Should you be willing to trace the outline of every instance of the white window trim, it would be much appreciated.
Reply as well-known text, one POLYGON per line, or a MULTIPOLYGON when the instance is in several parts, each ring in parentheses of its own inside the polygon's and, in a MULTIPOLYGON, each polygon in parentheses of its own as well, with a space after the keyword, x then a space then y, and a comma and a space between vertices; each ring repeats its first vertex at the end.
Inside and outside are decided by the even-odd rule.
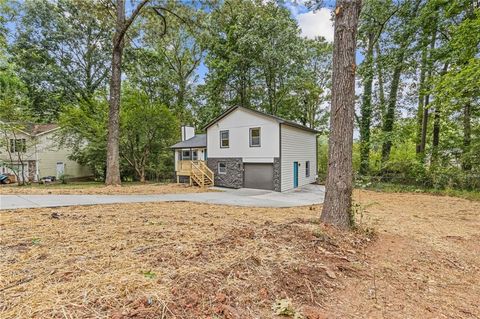
POLYGON ((226 163, 224 162, 219 162, 217 165, 218 174, 225 175, 227 174, 227 170, 226 163), (225 165, 224 166, 224 171, 222 172, 220 168, 221 164, 225 165))
POLYGON ((220 148, 229 148, 230 145, 229 140, 229 130, 221 130, 219 134, 220 134, 220 148), (227 133, 227 139, 226 139, 228 142, 228 146, 223 146, 223 143, 222 143, 224 139, 222 137, 222 133, 226 133, 225 132, 227 133))
POLYGON ((261 128, 259 127, 254 127, 249 129, 249 146, 252 147, 261 147, 261 128), (258 140, 259 138, 258 145, 253 145, 253 140, 252 131, 258 129, 259 133, 258 140))
POLYGON ((181 153, 181 160, 191 160, 192 158, 192 152, 189 150, 182 150, 181 153), (184 159, 184 155, 182 154, 185 152, 189 152, 189 154, 190 154, 188 159, 184 159))

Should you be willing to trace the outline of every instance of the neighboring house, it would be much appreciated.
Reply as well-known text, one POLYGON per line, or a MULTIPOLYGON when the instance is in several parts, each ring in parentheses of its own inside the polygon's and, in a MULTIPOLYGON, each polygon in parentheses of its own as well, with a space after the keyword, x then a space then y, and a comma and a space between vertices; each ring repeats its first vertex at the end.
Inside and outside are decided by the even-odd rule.
POLYGON ((244 187, 280 191, 286 191, 304 185, 315 182, 317 177, 317 131, 290 121, 254 110, 241 107, 231 107, 206 126, 206 134, 196 135, 191 127, 182 127, 182 141, 172 146, 175 151, 175 169, 178 180, 191 178, 189 171, 192 161, 194 170, 198 173, 198 168, 205 160, 208 167, 215 186, 238 188, 244 187))
POLYGON ((0 140, 0 173, 13 173, 14 169, 20 178, 26 181, 35 182, 43 177, 50 176, 55 176, 58 178, 63 175, 68 176, 68 178, 77 178, 91 176, 91 173, 89 169, 68 158, 71 152, 68 148, 59 145, 56 134, 59 128, 57 124, 26 124, 17 129, 9 128, 8 124, 0 123, 2 126, 0 140))

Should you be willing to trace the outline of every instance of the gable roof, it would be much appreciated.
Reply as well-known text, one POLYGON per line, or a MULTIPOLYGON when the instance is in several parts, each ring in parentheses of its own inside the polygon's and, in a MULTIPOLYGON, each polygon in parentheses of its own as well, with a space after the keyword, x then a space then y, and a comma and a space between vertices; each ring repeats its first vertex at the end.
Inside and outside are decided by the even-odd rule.
POLYGON ((187 140, 177 143, 170 147, 174 149, 193 148, 206 148, 207 141, 206 134, 198 134, 187 140))
POLYGON ((238 109, 240 109, 252 112, 262 116, 267 117, 273 119, 279 123, 282 124, 288 125, 294 127, 314 133, 320 133, 319 131, 297 123, 289 120, 286 120, 280 117, 262 112, 254 109, 247 108, 240 106, 232 106, 225 111, 216 118, 207 124, 204 129, 206 130, 214 124, 234 111, 238 109))
POLYGON ((55 131, 60 128, 58 124, 51 123, 47 124, 24 123, 6 122, 0 121, 0 123, 7 124, 18 125, 19 127, 14 129, 23 133, 33 137, 33 136, 37 136, 49 133, 55 131))
POLYGON ((59 128, 59 125, 51 123, 52 124, 35 124, 27 125, 26 130, 29 134, 34 135, 39 135, 53 131, 59 128))

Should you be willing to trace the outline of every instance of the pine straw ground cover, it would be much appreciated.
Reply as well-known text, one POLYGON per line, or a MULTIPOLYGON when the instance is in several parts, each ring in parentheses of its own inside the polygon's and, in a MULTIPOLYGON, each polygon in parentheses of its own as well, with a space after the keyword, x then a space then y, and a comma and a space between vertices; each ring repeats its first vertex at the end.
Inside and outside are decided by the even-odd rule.
POLYGON ((0 318, 280 318, 277 314, 298 318, 480 318, 480 203, 455 198, 410 194, 393 194, 357 191, 355 195, 356 209, 363 228, 374 227, 376 235, 367 231, 345 233, 317 224, 320 206, 283 209, 245 208, 186 203, 153 203, 23 210, 0 213, 0 318))
POLYGON ((84 182, 80 182, 76 183, 61 184, 57 183, 44 185, 42 184, 35 184, 23 186, 11 185, 0 185, 0 194, 25 194, 29 195, 58 194, 66 195, 75 194, 97 194, 101 195, 116 194, 164 194, 187 193, 194 193, 212 191, 207 188, 202 188, 185 184, 179 184, 171 183, 167 184, 155 183, 148 183, 144 184, 134 183, 124 183, 121 187, 117 186, 106 186, 100 183, 84 182))
POLYGON ((337 287, 336 276, 348 276, 356 272, 357 264, 362 263, 361 252, 369 237, 353 233, 340 235, 331 229, 320 226, 314 218, 318 213, 319 207, 283 209, 244 208, 185 203, 149 203, 137 204, 26 210, 2 213, 0 249, 1 262, 0 285, 0 311, 3 318, 242 318, 268 318, 274 315, 272 305, 277 300, 291 298, 292 306, 319 306, 323 296, 337 287))

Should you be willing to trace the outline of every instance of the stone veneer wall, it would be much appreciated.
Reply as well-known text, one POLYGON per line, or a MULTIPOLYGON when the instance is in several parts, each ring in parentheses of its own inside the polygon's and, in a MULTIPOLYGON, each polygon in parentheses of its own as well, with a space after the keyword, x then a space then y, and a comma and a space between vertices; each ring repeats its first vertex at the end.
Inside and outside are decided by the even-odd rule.
POLYGON ((276 157, 275 159, 274 157, 273 170, 273 185, 274 191, 281 192, 281 163, 280 158, 276 157))
POLYGON ((239 188, 243 187, 244 180, 243 179, 243 163, 242 158, 207 158, 207 165, 214 173, 215 186, 220 186, 234 188, 239 188), (226 162, 226 174, 218 174, 218 162, 226 162))

